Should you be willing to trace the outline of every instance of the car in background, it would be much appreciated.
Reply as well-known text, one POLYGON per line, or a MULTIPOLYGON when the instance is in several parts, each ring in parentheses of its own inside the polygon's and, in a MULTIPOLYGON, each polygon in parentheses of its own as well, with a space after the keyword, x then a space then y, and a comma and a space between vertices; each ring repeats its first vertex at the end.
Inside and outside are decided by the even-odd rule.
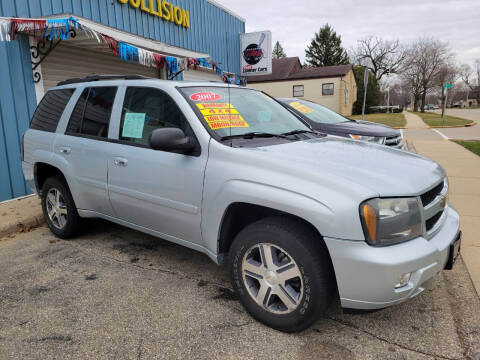
POLYGON ((385 125, 366 121, 356 120, 349 119, 323 106, 313 102, 296 98, 277 98, 281 103, 305 121, 315 130, 329 134, 353 139, 363 141, 385 145, 394 148, 403 149, 404 145, 402 135, 400 131, 385 125))

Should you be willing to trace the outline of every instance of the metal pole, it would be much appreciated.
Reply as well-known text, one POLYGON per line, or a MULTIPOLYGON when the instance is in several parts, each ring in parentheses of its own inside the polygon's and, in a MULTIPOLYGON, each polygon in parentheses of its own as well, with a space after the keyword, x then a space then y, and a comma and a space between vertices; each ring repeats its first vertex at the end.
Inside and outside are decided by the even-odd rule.
POLYGON ((365 113, 366 99, 367 93, 368 79, 369 71, 367 67, 365 67, 364 78, 364 96, 362 110, 362 121, 366 120, 365 119, 365 113))
POLYGON ((442 121, 444 127, 445 124, 445 118, 446 106, 448 94, 448 88, 445 88, 445 97, 443 107, 443 112, 442 121))

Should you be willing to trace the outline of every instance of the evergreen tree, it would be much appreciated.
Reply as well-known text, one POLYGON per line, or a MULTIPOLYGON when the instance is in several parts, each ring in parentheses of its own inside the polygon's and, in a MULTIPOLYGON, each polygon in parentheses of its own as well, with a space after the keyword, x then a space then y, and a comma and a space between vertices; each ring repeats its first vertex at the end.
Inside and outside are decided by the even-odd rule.
POLYGON ((283 48, 279 42, 277 41, 273 49, 272 55, 274 59, 278 59, 287 57, 286 53, 285 53, 283 48))
POLYGON ((341 45, 341 38, 333 29, 330 25, 325 24, 315 36, 311 43, 306 50, 306 59, 307 63, 315 67, 349 64, 349 59, 346 50, 341 45))
MULTIPOLYGON (((357 86, 357 99, 353 106, 353 114, 361 114, 362 112, 364 93, 364 75, 365 67, 361 66, 354 66, 353 69, 356 82, 357 86)), ((366 101, 365 114, 370 112, 369 108, 372 106, 376 106, 379 104, 380 96, 380 87, 376 78, 374 74, 371 71, 369 74, 369 79, 367 87, 367 94, 366 101)))

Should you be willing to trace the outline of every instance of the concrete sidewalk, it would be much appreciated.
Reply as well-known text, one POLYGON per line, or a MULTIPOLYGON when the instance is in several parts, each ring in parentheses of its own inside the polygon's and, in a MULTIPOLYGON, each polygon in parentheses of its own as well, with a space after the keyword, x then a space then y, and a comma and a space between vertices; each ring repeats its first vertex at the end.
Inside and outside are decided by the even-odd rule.
POLYGON ((478 294, 480 294, 480 181, 480 157, 453 142, 446 140, 432 130, 421 127, 422 119, 416 115, 406 112, 407 130, 403 130, 407 140, 412 143, 419 154, 435 160, 444 167, 449 178, 450 184, 449 198, 451 203, 461 215, 461 228, 463 232, 462 255, 478 294))
POLYGON ((41 225, 44 223, 40 201, 37 195, 33 195, 22 198, 5 201, 0 203, 0 239, 13 236, 19 232, 24 232, 41 225))

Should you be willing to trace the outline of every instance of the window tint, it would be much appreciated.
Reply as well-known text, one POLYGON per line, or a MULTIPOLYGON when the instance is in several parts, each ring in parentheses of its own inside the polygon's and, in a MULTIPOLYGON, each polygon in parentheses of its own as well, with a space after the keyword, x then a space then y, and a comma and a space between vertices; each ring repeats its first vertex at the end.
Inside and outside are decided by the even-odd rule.
POLYGON ((117 88, 115 87, 97 87, 95 88, 89 88, 84 90, 77 103, 71 116, 69 124, 67 129, 67 133, 76 134, 80 134, 103 138, 107 138, 110 117, 117 88))
POLYGON ((149 136, 155 129, 163 127, 181 128, 187 136, 193 135, 187 121, 174 101, 165 93, 157 89, 136 87, 129 87, 126 92, 123 108, 120 129, 119 139, 137 144, 148 146, 149 136))
POLYGON ((81 134, 81 128, 84 110, 89 91, 88 87, 82 93, 78 100, 76 105, 71 115, 69 123, 67 128, 66 133, 77 134, 81 134))
POLYGON ((33 116, 30 126, 31 129, 40 130, 51 132, 55 132, 59 121, 63 113, 64 109, 71 97, 75 89, 64 89, 62 90, 51 90, 46 94, 38 106, 33 116))

